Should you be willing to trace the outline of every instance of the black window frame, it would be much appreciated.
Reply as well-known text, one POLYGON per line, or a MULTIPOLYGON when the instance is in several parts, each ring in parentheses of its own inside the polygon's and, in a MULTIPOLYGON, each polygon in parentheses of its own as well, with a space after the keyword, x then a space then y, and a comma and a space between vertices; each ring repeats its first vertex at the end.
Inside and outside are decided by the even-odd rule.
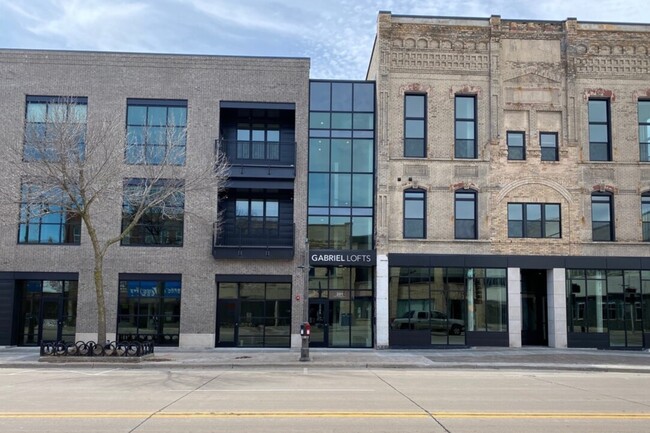
POLYGON ((235 197, 235 224, 236 232, 243 237, 261 236, 265 239, 270 238, 275 238, 279 237, 280 229, 280 204, 281 200, 277 198, 257 197, 235 197), (254 224, 256 215, 252 215, 253 202, 262 202, 262 215, 257 216, 261 221, 261 228, 255 229, 254 224), (238 215, 238 203, 246 201, 247 207, 247 215, 238 215), (275 203, 276 214, 270 217, 267 213, 269 209, 269 203, 275 203), (240 231, 240 221, 245 221, 246 231, 240 231))
POLYGON ((404 122, 403 126, 404 134, 404 157, 425 158, 427 154, 427 94, 423 93, 405 93, 404 98, 404 122), (421 99, 422 103, 422 116, 407 116, 407 105, 410 98, 416 99, 421 99), (422 124, 423 137, 407 137, 408 132, 407 125, 408 122, 418 122, 422 124), (407 140, 421 140, 421 147, 420 152, 409 152, 411 146, 407 144, 407 140))
POLYGON ((456 94, 454 98, 454 158, 459 159, 478 159, 477 144, 478 129, 477 126, 477 113, 478 109, 477 104, 478 100, 476 95, 456 94), (458 100, 461 98, 465 98, 473 100, 473 110, 472 117, 468 118, 460 117, 457 108, 458 100), (473 125, 473 131, 474 139, 457 138, 457 134, 459 122, 471 122, 473 125), (460 150, 459 141, 470 142, 472 155, 468 156, 463 154, 460 150))
POLYGON ((478 220, 477 215, 478 213, 477 192, 475 191, 460 190, 455 192, 454 197, 454 233, 455 239, 478 239, 478 220), (472 202, 473 206, 473 215, 471 219, 463 218, 458 218, 458 206, 459 202, 472 202), (464 230, 459 230, 459 224, 466 221, 471 221, 473 225, 472 230, 472 234, 468 236, 462 236, 460 233, 464 230))
POLYGON ((21 197, 19 214, 17 243, 21 245, 79 245, 81 236, 81 217, 76 213, 70 210, 70 203, 63 206, 59 205, 65 199, 65 194, 59 191, 50 191, 43 193, 37 184, 22 182, 21 187, 21 197), (33 194, 38 196, 37 202, 34 206, 38 208, 44 205, 47 209, 38 209, 34 212, 30 210, 29 199, 24 198, 33 194), (48 236, 44 230, 46 227, 58 228, 58 242, 53 238, 48 236), (55 199, 49 205, 45 205, 46 201, 42 194, 51 194, 55 199), (30 237, 33 238, 33 230, 37 231, 36 240, 30 242, 30 237), (67 212, 63 209, 52 211, 53 208, 67 208, 67 212), (36 189, 35 192, 26 192, 25 189, 30 190, 36 189))
POLYGON ((524 131, 506 131, 506 138, 508 154, 507 159, 513 161, 521 161, 526 160, 526 135, 524 131), (521 144, 512 141, 515 137, 519 137, 521 140, 521 144), (515 150, 520 150, 520 154, 516 154, 515 150))
POLYGON ((641 105, 648 105, 647 109, 650 113, 650 99, 639 99, 637 102, 638 135, 640 154, 640 162, 650 162, 650 118, 646 119, 642 121, 641 116, 641 105), (645 128, 646 132, 646 141, 642 141, 642 128, 645 128))
POLYGON ((600 192, 591 194, 591 213, 592 235, 592 241, 597 242, 603 241, 604 242, 613 242, 616 240, 615 231, 614 199, 613 194, 600 192), (606 226, 603 224, 599 224, 600 227, 596 228, 594 227, 596 222, 602 222, 594 220, 594 203, 600 203, 606 203, 608 207, 609 220, 608 221, 609 229, 607 230, 608 234, 607 238, 597 238, 596 233, 597 230, 606 226))
MULTIPOLYGON (((153 207, 147 210, 141 217, 137 224, 121 239, 120 246, 172 247, 182 247, 184 242, 185 200, 185 192, 179 192, 179 196, 170 196, 164 205, 167 208, 173 208, 178 210, 182 218, 171 218, 162 216, 159 221, 153 221, 149 218, 155 219, 155 211, 163 205, 153 207), (172 233, 176 234, 164 242, 162 236, 172 233), (152 237, 147 238, 147 230, 152 233, 152 237), (153 240, 148 242, 147 239, 153 240), (179 204, 179 200, 183 201, 179 204)), ((146 179, 133 178, 125 180, 123 184, 124 189, 129 188, 145 187, 146 179)), ((121 223, 122 232, 131 223, 126 217, 128 213, 129 204, 123 200, 122 206, 121 223)), ((164 188, 164 183, 168 180, 162 179, 157 182, 164 188)))
POLYGON ((426 192, 424 189, 410 188, 403 191, 403 239, 426 239, 426 221, 427 207, 426 192), (407 208, 407 203, 412 201, 422 202, 422 214, 420 218, 410 218, 406 216, 407 208), (407 221, 420 221, 422 225, 421 234, 415 235, 407 235, 407 221), (409 194, 418 194, 420 197, 409 197, 409 194))
POLYGON ((546 239, 562 239, 562 212, 560 203, 542 203, 528 202, 524 203, 518 202, 509 202, 507 205, 508 238, 523 238, 546 239), (529 219, 528 215, 532 206, 540 206, 540 220, 533 220, 529 219), (557 236, 552 236, 547 233, 548 224, 557 223, 558 229, 557 236), (518 205, 520 208, 521 219, 516 219, 512 218, 510 208, 518 205), (550 206, 557 207, 558 215, 558 219, 549 219, 547 216, 550 206), (531 226, 539 222, 539 237, 532 233, 531 226), (521 235, 515 234, 515 225, 517 222, 521 225, 520 229, 521 235))
POLYGON ((641 195, 641 210, 642 232, 642 238, 644 242, 650 242, 650 192, 646 192, 641 195))
POLYGON ((539 139, 541 155, 541 161, 547 161, 554 162, 559 161, 558 132, 551 132, 539 131, 539 139), (553 137, 553 145, 545 145, 544 137, 553 137))
POLYGON ((128 98, 126 108, 126 134, 127 146, 125 147, 124 160, 127 165, 164 165, 185 166, 187 155, 187 130, 189 113, 187 100, 167 99, 144 99, 128 98), (182 149, 182 152, 177 155, 169 155, 168 148, 169 128, 173 128, 182 130, 180 138, 184 141, 182 145, 175 145, 175 149, 182 149), (155 108, 165 108, 166 112, 165 116, 166 122, 164 126, 160 125, 149 125, 149 110, 155 108), (144 107, 146 108, 144 125, 129 122, 129 112, 131 107, 144 107), (170 124, 170 108, 185 108, 185 125, 180 125, 170 124), (146 129, 156 127, 164 128, 165 138, 164 136, 165 143, 154 144, 149 141, 156 136, 146 129), (130 143, 129 141, 134 140, 137 135, 129 131, 131 127, 136 128, 143 128, 143 143, 130 143), (151 149, 163 148, 162 159, 152 159, 151 149), (141 146, 143 154, 139 156, 138 149, 141 146))
POLYGON ((590 98, 588 101, 589 149, 589 161, 602 161, 607 162, 612 161, 612 148, 611 125, 611 115, 610 98, 590 98), (592 106, 597 103, 605 103, 605 114, 606 118, 605 121, 597 120, 592 119, 593 111, 592 106), (606 130, 606 141, 595 141, 591 132, 591 129, 600 126, 605 126, 606 130), (596 157, 596 151, 595 146, 606 146, 606 158, 596 157))
MULTIPOLYGON (((34 151, 29 139, 32 134, 42 134, 47 137, 47 127, 48 123, 54 123, 57 119, 52 120, 49 115, 50 105, 66 105, 68 109, 72 106, 76 105, 85 107, 84 119, 83 123, 87 125, 88 105, 88 98, 79 96, 66 97, 62 96, 45 96, 27 95, 25 102, 24 134, 23 139, 23 148, 22 157, 25 162, 42 160, 47 159, 53 161, 58 159, 57 155, 50 154, 46 155, 38 155, 38 151, 34 151), (44 114, 45 118, 43 122, 30 121, 29 108, 30 104, 46 104, 46 110, 44 114), (33 125, 42 125, 39 127, 33 125)), ((79 150, 83 156, 85 149, 85 132, 79 136, 79 150)), ((66 110, 64 122, 71 122, 69 119, 70 112, 66 110)))

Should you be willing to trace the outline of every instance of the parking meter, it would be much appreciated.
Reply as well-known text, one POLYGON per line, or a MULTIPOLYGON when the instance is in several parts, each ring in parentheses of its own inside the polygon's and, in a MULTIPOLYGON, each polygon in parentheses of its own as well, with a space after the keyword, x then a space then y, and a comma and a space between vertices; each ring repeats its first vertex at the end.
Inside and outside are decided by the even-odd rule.
POLYGON ((300 325, 301 345, 301 352, 300 361, 310 361, 309 354, 309 341, 311 330, 311 326, 309 322, 305 322, 300 325))

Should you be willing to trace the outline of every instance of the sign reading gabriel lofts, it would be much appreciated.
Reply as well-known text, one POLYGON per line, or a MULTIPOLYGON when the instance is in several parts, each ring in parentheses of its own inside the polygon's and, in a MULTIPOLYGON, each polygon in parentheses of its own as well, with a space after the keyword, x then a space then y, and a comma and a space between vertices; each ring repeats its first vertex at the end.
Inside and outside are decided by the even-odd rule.
POLYGON ((366 266, 368 267, 375 266, 376 260, 376 252, 372 250, 310 250, 310 266, 366 266))

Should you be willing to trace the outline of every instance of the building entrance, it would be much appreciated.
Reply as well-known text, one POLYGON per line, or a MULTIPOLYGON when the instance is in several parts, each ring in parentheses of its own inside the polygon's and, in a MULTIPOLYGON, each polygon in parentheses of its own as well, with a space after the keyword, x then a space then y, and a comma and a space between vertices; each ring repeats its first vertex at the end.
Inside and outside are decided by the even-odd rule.
POLYGON ((521 269, 521 297, 522 319, 522 345, 533 345, 544 346, 548 345, 547 291, 547 283, 546 270, 526 269, 521 269))
POLYGON ((77 281, 70 281, 32 280, 28 281, 19 281, 18 286, 21 293, 21 322, 19 327, 18 344, 27 346, 34 345, 39 345, 44 341, 57 341, 74 342, 76 329, 77 281))

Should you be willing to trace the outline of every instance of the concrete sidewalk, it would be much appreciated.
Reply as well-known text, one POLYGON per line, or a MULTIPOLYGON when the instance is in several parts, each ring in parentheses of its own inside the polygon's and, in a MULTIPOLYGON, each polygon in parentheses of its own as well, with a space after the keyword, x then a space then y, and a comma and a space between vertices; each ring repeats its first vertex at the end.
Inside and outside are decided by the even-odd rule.
POLYGON ((558 349, 537 347, 515 348, 483 348, 416 350, 332 349, 311 349, 309 362, 299 362, 300 351, 285 349, 231 349, 227 348, 187 349, 158 347, 155 351, 155 355, 137 362, 104 362, 89 358, 79 361, 74 358, 68 358, 63 362, 55 358, 40 359, 38 348, 14 347, 0 347, 0 368, 87 368, 100 367, 177 369, 182 368, 332 368, 425 368, 561 370, 631 372, 650 373, 650 351, 624 351, 585 349, 558 349))

